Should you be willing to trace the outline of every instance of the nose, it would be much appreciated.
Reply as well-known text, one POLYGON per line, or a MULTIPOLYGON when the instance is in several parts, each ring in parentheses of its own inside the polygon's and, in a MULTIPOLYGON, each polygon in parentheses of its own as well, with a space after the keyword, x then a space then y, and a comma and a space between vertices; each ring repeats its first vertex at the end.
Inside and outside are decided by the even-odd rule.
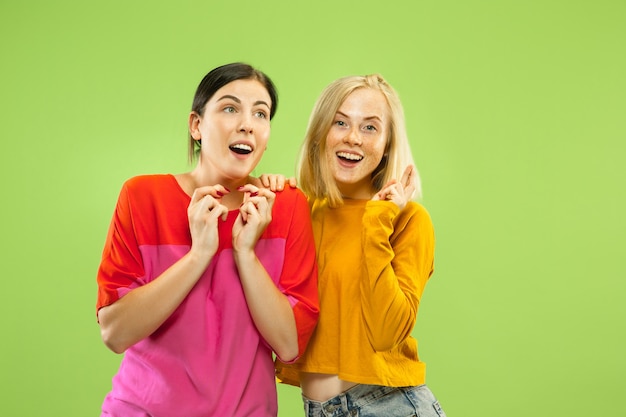
POLYGON ((351 145, 361 145, 362 141, 360 135, 358 131, 358 128, 354 127, 349 130, 349 131, 344 138, 344 142, 345 142, 351 145))
POLYGON ((238 130, 241 132, 248 133, 248 134, 253 132, 253 130, 251 116, 247 116, 242 114, 238 130))

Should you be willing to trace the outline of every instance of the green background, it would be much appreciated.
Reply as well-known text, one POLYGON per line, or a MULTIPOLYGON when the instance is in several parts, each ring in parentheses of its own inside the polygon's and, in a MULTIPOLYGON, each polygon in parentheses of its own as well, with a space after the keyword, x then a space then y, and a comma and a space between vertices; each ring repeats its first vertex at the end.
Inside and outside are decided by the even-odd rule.
MULTIPOLYGON (((421 357, 428 365, 427 381, 450 416, 563 416, 616 415, 624 412, 622 396, 626 385, 624 235, 626 107, 626 2, 621 0, 437 1, 234 1, 40 1, 20 2, 3 0, 0 4, 0 110, 2 215, 1 219, 0 416, 96 416, 121 358, 104 348, 95 319, 96 271, 110 218, 122 181, 136 174, 186 171, 186 121, 195 87, 208 69, 235 60, 246 61, 269 73, 279 87, 280 102, 268 150, 258 171, 293 175, 297 153, 313 103, 323 87, 338 76, 381 72, 398 91, 405 105, 408 129, 425 190, 423 202, 433 216, 437 237, 436 272, 427 287, 414 333, 419 340, 421 357)), ((299 389, 280 386, 280 417, 300 415, 299 389)))

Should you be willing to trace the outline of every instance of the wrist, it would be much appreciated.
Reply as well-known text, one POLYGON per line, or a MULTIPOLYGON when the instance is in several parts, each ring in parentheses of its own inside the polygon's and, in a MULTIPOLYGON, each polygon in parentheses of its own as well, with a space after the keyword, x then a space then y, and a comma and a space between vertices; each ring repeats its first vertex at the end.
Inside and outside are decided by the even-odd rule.
POLYGON ((237 265, 243 265, 247 263, 253 262, 257 260, 256 254, 253 248, 247 248, 245 249, 234 249, 233 254, 234 260, 237 265))
POLYGON ((214 254, 213 254, 208 251, 201 251, 196 249, 195 250, 193 246, 189 251, 186 256, 188 262, 192 265, 202 268, 206 268, 210 262, 214 254))

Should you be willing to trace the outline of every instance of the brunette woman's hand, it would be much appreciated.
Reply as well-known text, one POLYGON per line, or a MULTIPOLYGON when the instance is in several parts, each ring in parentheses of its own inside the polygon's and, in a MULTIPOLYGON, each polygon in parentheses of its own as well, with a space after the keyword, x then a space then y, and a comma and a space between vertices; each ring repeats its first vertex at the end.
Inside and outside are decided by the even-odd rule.
POLYGON ((228 208, 221 203, 221 197, 229 192, 226 188, 218 184, 213 186, 205 186, 196 189, 193 194, 187 210, 189 225, 192 241, 192 246, 190 252, 197 253, 200 257, 206 257, 208 263, 217 250, 219 244, 218 219, 225 220, 228 213, 228 208))
POLYGON ((416 172, 414 166, 410 165, 405 170, 399 183, 394 179, 388 182, 379 192, 375 194, 372 200, 385 200, 394 202, 400 209, 403 209, 412 197, 415 191, 416 172))
POLYGON ((250 184, 246 184, 237 190, 244 193, 243 202, 239 210, 239 214, 233 226, 232 234, 233 242, 233 248, 235 252, 254 251, 254 248, 259 238, 272 219, 272 210, 275 199, 275 194, 268 189, 260 188, 250 184))
POLYGON ((291 188, 296 188, 297 182, 295 177, 286 178, 283 174, 262 174, 259 178, 263 187, 267 188, 273 192, 282 191, 287 183, 291 188))

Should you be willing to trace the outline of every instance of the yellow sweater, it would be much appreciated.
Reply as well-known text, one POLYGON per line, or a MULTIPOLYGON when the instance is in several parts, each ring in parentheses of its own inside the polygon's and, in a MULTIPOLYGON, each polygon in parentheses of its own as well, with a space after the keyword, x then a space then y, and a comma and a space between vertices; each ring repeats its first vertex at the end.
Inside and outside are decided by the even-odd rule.
POLYGON ((401 211, 394 203, 385 201, 345 200, 344 205, 335 209, 328 208, 325 199, 312 204, 312 218, 319 269, 320 316, 317 327, 303 356, 296 363, 286 364, 277 361, 277 378, 284 383, 299 385, 298 371, 340 375, 340 379, 357 383, 391 386, 413 386, 425 383, 425 364, 418 359, 417 342, 411 335, 416 320, 419 303, 426 283, 433 271, 434 247, 434 232, 429 214, 419 203, 411 202, 401 211))

